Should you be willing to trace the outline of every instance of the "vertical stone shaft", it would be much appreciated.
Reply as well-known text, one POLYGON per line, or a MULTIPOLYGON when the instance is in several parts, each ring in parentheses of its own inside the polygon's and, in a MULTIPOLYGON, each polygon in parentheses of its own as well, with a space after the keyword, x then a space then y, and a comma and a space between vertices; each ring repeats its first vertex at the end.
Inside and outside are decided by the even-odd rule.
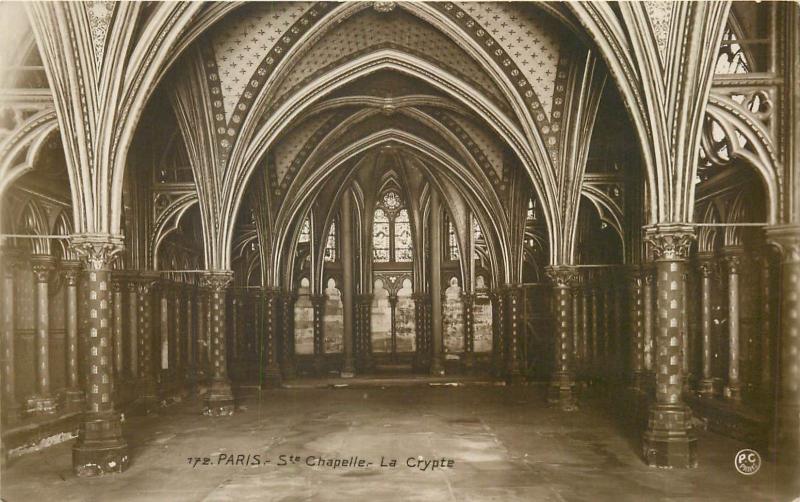
POLYGON ((129 336, 128 343, 129 350, 128 371, 129 376, 133 379, 138 378, 138 341, 139 329, 138 325, 140 321, 139 316, 139 306, 137 290, 138 288, 136 281, 130 280, 126 282, 126 287, 128 302, 128 332, 129 336))
POLYGON ((38 256, 34 255, 31 260, 35 282, 34 292, 35 298, 34 308, 35 330, 36 394, 28 400, 28 413, 54 413, 56 409, 56 402, 51 394, 50 383, 50 342, 49 293, 49 276, 53 266, 52 259, 48 256, 38 256))
POLYGON ((734 249, 726 249, 726 258, 728 286, 728 328, 729 354, 728 381, 725 391, 725 396, 733 401, 741 401, 740 365, 740 320, 739 287, 739 272, 741 265, 741 251, 734 249))
POLYGON ((705 397, 709 397, 713 396, 714 390, 712 370, 712 317, 711 294, 711 279, 713 268, 713 255, 699 255, 698 269, 700 273, 700 291, 701 301, 700 305, 701 317, 702 361, 702 378, 699 383, 698 391, 705 397))
POLYGON ((15 324, 15 272, 17 264, 17 255, 6 247, 2 252, 3 263, 2 272, 3 276, 2 301, 2 392, 3 399, 2 404, 3 418, 6 424, 11 425, 19 421, 19 405, 17 399, 15 367, 15 335, 16 329, 15 324))
POLYGON ((653 363, 654 339, 653 332, 655 321, 653 309, 654 303, 654 290, 655 284, 653 272, 651 265, 647 265, 644 271, 644 290, 643 294, 644 308, 643 314, 644 316, 643 322, 644 326, 644 366, 649 378, 651 378, 654 370, 653 363))
POLYGON ((117 279, 112 279, 112 299, 113 349, 113 354, 115 382, 118 386, 123 376, 124 366, 123 337, 123 284, 117 279))
POLYGON ((296 369, 294 357, 294 303, 296 298, 292 292, 285 292, 283 296, 283 302, 282 306, 283 310, 281 319, 282 323, 283 335, 282 339, 283 345, 283 360, 281 366, 283 373, 283 377, 287 379, 295 378, 296 374, 296 369))
MULTIPOLYGON (((590 299, 591 297, 591 351, 592 369, 591 374, 598 377, 602 367, 599 350, 600 340, 600 336, 599 327, 600 323, 599 300, 600 302, 597 284, 595 281, 591 286, 590 299)), ((593 282, 597 279, 595 275, 593 282)))
POLYGON ((650 466, 687 468, 696 466, 696 441, 692 427, 690 410, 682 400, 683 381, 682 360, 682 316, 686 314, 683 282, 685 278, 685 265, 693 235, 690 227, 679 226, 651 227, 646 237, 652 245, 655 258, 657 279, 656 288, 657 297, 656 384, 655 402, 650 405, 648 424, 643 439, 643 453, 646 461, 650 466))
POLYGON ((444 375, 443 346, 442 303, 442 276, 441 271, 442 239, 442 219, 439 195, 437 191, 433 190, 430 199, 430 215, 431 220, 430 237, 430 260, 431 326, 431 363, 430 372, 434 375, 444 375))
POLYGON ((119 243, 94 236, 77 236, 72 239, 76 250, 85 257, 88 277, 86 284, 88 298, 86 326, 88 333, 86 346, 89 352, 86 396, 87 410, 80 425, 78 440, 73 448, 73 469, 78 476, 91 476, 123 471, 129 463, 127 444, 122 435, 122 428, 119 415, 115 412, 112 397, 114 382, 110 304, 111 278, 111 261, 115 253, 122 249, 119 243))
POLYGON ((354 355, 354 304, 353 300, 354 290, 353 272, 354 266, 352 215, 351 204, 351 193, 347 191, 342 195, 341 210, 341 234, 340 238, 342 253, 342 296, 343 318, 343 364, 341 370, 341 377, 353 377, 355 372, 354 355))
POLYGON ((153 289, 154 281, 144 278, 138 285, 139 325, 139 342, 138 346, 139 356, 139 370, 141 397, 146 406, 151 405, 157 400, 156 381, 159 366, 153 351, 154 342, 153 309, 153 289))
POLYGON ((210 271, 204 275, 203 280, 210 290, 210 307, 211 365, 211 381, 205 401, 205 414, 215 416, 232 414, 234 410, 234 403, 230 380, 228 375, 226 347, 226 291, 232 280, 232 273, 228 271, 210 271))
POLYGON ((760 269, 761 308, 760 314, 761 342, 760 351, 761 361, 760 384, 762 391, 769 396, 770 385, 772 380, 772 368, 773 364, 772 359, 773 342, 772 299, 772 276, 770 268, 770 259, 769 251, 765 250, 761 256, 760 269))
POLYGON ((267 385, 276 386, 280 384, 281 374, 278 359, 277 331, 279 327, 278 311, 279 291, 276 289, 267 289, 263 290, 263 316, 264 326, 263 326, 265 346, 266 365, 264 373, 264 380, 267 385))
POLYGON ((624 378, 624 365, 622 348, 623 320, 624 289, 623 282, 615 279, 613 283, 613 324, 612 331, 613 347, 612 345, 615 376, 617 378, 624 378))
POLYGON ((585 275, 582 278, 583 282, 581 290, 581 295, 582 299, 581 304, 580 320, 582 337, 582 345, 580 349, 582 354, 583 368, 584 378, 588 378, 591 374, 592 365, 594 361, 591 358, 591 350, 590 350, 592 335, 591 331, 590 316, 591 302, 590 287, 587 283, 585 275))
POLYGON ((581 328, 581 304, 580 275, 576 273, 571 290, 572 312, 572 318, 571 322, 572 328, 572 358, 574 365, 573 369, 575 374, 581 374, 584 361, 582 351, 583 340, 582 339, 584 334, 581 328))
POLYGON ((602 321, 602 351, 603 355, 602 360, 602 364, 606 377, 610 376, 613 372, 613 355, 611 351, 612 346, 611 342, 612 334, 613 294, 613 286, 609 273, 603 274, 602 299, 603 308, 602 321))
POLYGON ((195 307, 195 299, 192 288, 187 285, 185 295, 185 330, 186 334, 185 347, 186 370, 190 383, 193 390, 196 382, 196 340, 195 307))
POLYGON ((505 376, 505 342, 505 297, 501 290, 494 289, 491 296, 492 306, 492 317, 493 341, 496 345, 496 349, 494 363, 495 376, 500 377, 505 376))
POLYGON ((80 262, 62 262, 65 274, 65 300, 66 336, 67 388, 65 392, 65 400, 66 408, 71 411, 76 411, 82 409, 83 395, 79 378, 79 362, 78 307, 78 278, 80 271, 80 262))
POLYGON ((462 293, 462 300, 464 319, 464 364, 467 369, 472 369, 474 362, 474 338, 475 334, 474 327, 474 304, 475 296, 470 293, 462 293))
POLYGON ((312 295, 311 299, 313 311, 313 344, 314 354, 313 358, 314 370, 316 374, 321 375, 325 369, 324 325, 324 320, 326 299, 326 295, 312 295))
POLYGON ((645 386, 644 351, 644 313, 643 282, 640 269, 636 268, 631 271, 629 284, 630 290, 630 301, 629 299, 631 334, 632 332, 630 359, 630 366, 632 373, 632 380, 633 388, 638 391, 644 390, 645 386))
POLYGON ((524 335, 524 327, 522 322, 522 318, 524 306, 523 291, 521 287, 516 285, 512 285, 504 288, 506 313, 507 317, 505 324, 506 334, 507 378, 513 383, 521 381, 523 377, 521 362, 521 342, 524 335))
POLYGON ((567 412, 575 409, 575 400, 573 392, 574 380, 574 370, 573 366, 571 329, 572 319, 572 301, 570 291, 576 277, 576 273, 573 267, 563 266, 552 266, 545 269, 552 284, 552 306, 554 310, 556 333, 554 371, 551 381, 549 401, 567 412))

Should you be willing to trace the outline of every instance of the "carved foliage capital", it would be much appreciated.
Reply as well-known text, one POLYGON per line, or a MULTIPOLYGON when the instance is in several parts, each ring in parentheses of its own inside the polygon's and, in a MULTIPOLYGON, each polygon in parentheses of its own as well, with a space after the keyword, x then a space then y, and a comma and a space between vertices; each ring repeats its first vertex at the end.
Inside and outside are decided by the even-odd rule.
POLYGON ((569 287, 577 281, 578 274, 574 267, 566 266, 548 266, 545 271, 547 276, 555 287, 564 288, 569 287))
POLYGON ((71 247, 79 254, 86 264, 87 270, 91 271, 104 270, 110 269, 111 264, 116 255, 123 250, 123 241, 121 237, 102 234, 82 234, 73 237, 71 240, 71 247))
POLYGON ((645 239, 651 247, 654 259, 659 260, 678 261, 688 259, 691 245, 695 237, 694 233, 691 227, 683 225, 663 225, 650 227, 646 230, 645 239))
POLYGON ((233 275, 232 271, 211 271, 204 274, 201 279, 201 282, 203 286, 207 287, 214 292, 223 292, 233 281, 233 275))
POLYGON ((31 259, 31 265, 34 276, 36 282, 41 283, 48 282, 50 274, 54 267, 54 262, 50 256, 33 256, 31 259))

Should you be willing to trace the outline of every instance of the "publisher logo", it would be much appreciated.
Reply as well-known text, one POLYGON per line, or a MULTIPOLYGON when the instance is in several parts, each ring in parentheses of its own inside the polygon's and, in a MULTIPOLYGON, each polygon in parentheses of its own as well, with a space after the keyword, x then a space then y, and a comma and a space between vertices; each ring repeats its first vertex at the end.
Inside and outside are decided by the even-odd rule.
POLYGON ((749 449, 744 449, 739 451, 736 455, 734 463, 736 470, 743 475, 753 475, 757 473, 761 466, 761 457, 755 450, 749 449))

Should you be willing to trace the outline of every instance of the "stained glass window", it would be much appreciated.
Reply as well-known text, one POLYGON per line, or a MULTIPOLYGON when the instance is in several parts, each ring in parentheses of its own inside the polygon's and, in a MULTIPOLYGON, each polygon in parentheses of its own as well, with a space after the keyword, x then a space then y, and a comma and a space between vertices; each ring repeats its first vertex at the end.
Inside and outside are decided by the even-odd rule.
POLYGON ((390 230, 389 219, 383 209, 376 209, 374 214, 373 233, 373 259, 377 262, 388 262, 390 259, 390 230))
POLYGON ((742 46, 737 41, 734 32, 729 26, 723 36, 723 40, 717 60, 715 71, 718 74, 738 74, 750 72, 750 66, 742 46))
POLYGON ((448 246, 449 250, 448 256, 449 260, 455 261, 459 260, 458 240, 456 234, 454 225, 450 221, 449 226, 448 246))
POLYGON ((400 207, 401 201, 399 196, 396 192, 390 191, 386 192, 383 198, 383 204, 386 208, 391 210, 400 207))
POLYGON ((528 204, 528 206, 526 216, 526 221, 535 221, 536 217, 535 210, 535 205, 533 199, 529 199, 528 204))
POLYGON ((299 238, 300 243, 310 242, 310 221, 307 217, 303 222, 302 225, 299 238))
POLYGON ((394 247, 395 261, 400 262, 407 262, 412 261, 412 240, 409 216, 406 209, 401 209, 394 221, 394 247))
POLYGON ((324 255, 324 260, 330 262, 336 261, 336 224, 332 222, 330 229, 326 242, 325 250, 324 255))

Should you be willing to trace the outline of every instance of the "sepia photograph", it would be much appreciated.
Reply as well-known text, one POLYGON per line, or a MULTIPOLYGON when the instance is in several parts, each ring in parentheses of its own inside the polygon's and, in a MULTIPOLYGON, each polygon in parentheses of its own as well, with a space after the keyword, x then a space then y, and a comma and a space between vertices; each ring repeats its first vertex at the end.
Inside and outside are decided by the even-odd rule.
POLYGON ((800 2, 743 0, 507 1, 0 1, 0 502, 483 501, 509 502, 800 501, 800 2))

